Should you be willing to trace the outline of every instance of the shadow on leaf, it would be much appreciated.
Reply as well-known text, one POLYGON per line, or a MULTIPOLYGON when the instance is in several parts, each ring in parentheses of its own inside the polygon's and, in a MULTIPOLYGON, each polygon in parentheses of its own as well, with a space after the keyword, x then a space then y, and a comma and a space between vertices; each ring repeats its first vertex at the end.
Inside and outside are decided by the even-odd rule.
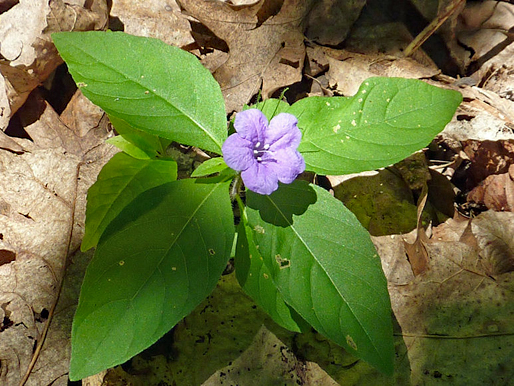
POLYGON ((283 184, 279 184, 279 189, 274 192, 270 195, 262 195, 249 191, 247 193, 247 207, 258 210, 262 221, 282 227, 287 227, 293 225, 293 215, 300 215, 304 213, 310 205, 316 203, 317 196, 314 190, 307 182, 298 180, 288 185, 283 184))

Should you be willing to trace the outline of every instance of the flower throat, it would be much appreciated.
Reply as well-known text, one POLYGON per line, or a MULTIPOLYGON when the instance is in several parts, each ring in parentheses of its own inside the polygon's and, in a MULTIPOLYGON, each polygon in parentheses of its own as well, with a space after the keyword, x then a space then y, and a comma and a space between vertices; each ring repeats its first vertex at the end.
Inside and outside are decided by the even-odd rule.
POLYGON ((261 142, 257 142, 254 146, 253 152, 254 156, 255 159, 259 162, 263 161, 262 160, 262 156, 267 152, 270 147, 270 145, 268 144, 261 144, 261 142))

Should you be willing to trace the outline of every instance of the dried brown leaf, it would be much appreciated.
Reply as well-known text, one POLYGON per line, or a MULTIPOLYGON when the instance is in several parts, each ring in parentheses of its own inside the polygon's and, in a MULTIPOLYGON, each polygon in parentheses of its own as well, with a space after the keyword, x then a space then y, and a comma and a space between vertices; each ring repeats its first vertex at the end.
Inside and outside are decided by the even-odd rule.
POLYGON ((124 28, 124 32, 135 35, 158 38, 168 44, 183 47, 193 42, 190 24, 181 12, 175 0, 166 1, 160 0, 150 0, 139 2, 134 6, 134 0, 114 0, 110 16, 117 17, 123 24, 124 28))
POLYGON ((497 175, 492 175, 488 177, 478 186, 469 193, 467 197, 467 201, 477 203, 482 205, 489 209, 496 211, 514 211, 514 165, 510 165, 509 172, 497 175))
POLYGON ((405 257, 401 237, 382 236, 373 238, 382 261, 382 265, 388 281, 393 311, 400 328, 394 332, 398 337, 397 344, 401 347, 404 343, 407 360, 396 361, 396 372, 406 366, 409 382, 396 384, 432 384, 435 377, 450 377, 455 384, 487 384, 491 379, 508 382, 510 376, 501 369, 512 365, 512 358, 504 355, 504 350, 512 346, 514 339, 512 323, 514 285, 512 272, 493 279, 487 276, 479 263, 478 249, 458 241, 468 222, 449 220, 448 224, 443 224, 433 230, 434 236, 426 246, 430 258, 429 269, 422 275, 414 277, 405 257))
POLYGON ((108 14, 107 0, 82 1, 82 5, 68 4, 61 0, 45 1, 28 0, 20 2, 2 14, 2 23, 0 23, 0 54, 3 58, 0 63, 0 130, 5 130, 11 117, 23 104, 32 90, 41 85, 62 61, 57 52, 51 39, 51 33, 63 30, 67 31, 76 30, 103 29, 107 26, 108 14))
POLYGON ((482 262, 488 274, 493 275, 498 275, 514 271, 514 240, 512 236, 514 233, 514 213, 510 212, 501 212, 487 211, 476 217, 472 222, 472 230, 476 237, 479 248, 481 249, 480 254, 482 258, 482 262))
POLYGON ((468 187, 473 188, 483 181, 489 176, 496 174, 508 173, 510 165, 514 164, 514 140, 480 141, 469 140, 463 142, 463 149, 470 161, 471 162, 466 174, 468 187))
POLYGON ((328 77, 330 85, 345 96, 350 96, 355 94, 363 81, 369 77, 378 76, 400 77, 418 79, 429 78, 440 72, 437 68, 430 68, 420 64, 413 59, 407 58, 396 58, 389 55, 379 54, 368 54, 364 55, 343 50, 339 50, 325 49, 330 69, 329 68, 328 77))
MULTIPOLYGON (((101 167, 114 152, 111 146, 102 143, 107 134, 106 127, 94 122, 90 116, 98 113, 97 108, 76 110, 75 114, 65 113, 77 121, 84 120, 93 126, 88 129, 75 124, 73 130, 64 125, 54 110, 36 94, 32 93, 27 105, 18 111, 22 124, 33 140, 11 138, 25 150, 19 154, 5 150, 0 150, 0 250, 10 251, 10 261, 0 265, 0 307, 4 315, 0 330, 0 355, 4 371, 0 372, 0 385, 17 385, 26 371, 34 353, 34 347, 43 342, 42 336, 58 295, 66 261, 79 248, 84 226, 86 190, 94 181, 101 167)), ((69 339, 72 317, 78 296, 78 287, 88 260, 90 256, 81 255, 76 257, 76 263, 69 265, 70 285, 65 285, 42 350, 26 385, 66 385, 70 350, 69 339)))
POLYGON ((427 250, 427 246, 429 239, 422 224, 422 214, 428 198, 428 186, 425 184, 419 198, 417 206, 417 219, 416 238, 413 244, 404 241, 405 251, 414 274, 416 276, 423 274, 429 267, 430 257, 427 250))
POLYGON ((221 86, 225 99, 227 112, 240 110, 262 86, 264 98, 268 98, 275 90, 301 80, 305 50, 303 43, 302 22, 313 0, 261 0, 254 5, 234 8, 224 2, 207 2, 196 0, 181 0, 180 4, 190 15, 198 20, 208 28, 217 36, 225 41, 229 48, 229 58, 213 74, 221 86))

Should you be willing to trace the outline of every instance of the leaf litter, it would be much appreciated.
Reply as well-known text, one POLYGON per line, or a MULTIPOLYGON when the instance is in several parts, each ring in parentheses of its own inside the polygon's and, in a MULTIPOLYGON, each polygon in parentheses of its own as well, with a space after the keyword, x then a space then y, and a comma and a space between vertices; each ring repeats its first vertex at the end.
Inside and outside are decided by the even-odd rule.
MULTIPOLYGON (((82 277, 90 255, 77 252, 83 230, 86 191, 115 150, 102 141, 112 134, 105 115, 78 93, 55 111, 49 102, 63 76, 54 71, 61 62, 48 34, 60 30, 122 29, 129 33, 160 38, 195 53, 215 76, 223 90, 228 113, 239 110, 259 93, 265 99, 279 94, 287 86, 289 102, 306 95, 352 95, 360 81, 370 75, 413 77, 462 92, 464 101, 450 125, 423 154, 429 162, 407 167, 396 165, 379 172, 379 177, 353 177, 357 181, 369 181, 370 192, 389 181, 387 200, 369 205, 370 195, 351 209, 363 213, 382 234, 373 237, 387 277, 397 326, 397 370, 394 380, 388 379, 317 334, 288 334, 259 316, 239 347, 215 343, 219 328, 198 322, 199 309, 175 329, 173 347, 182 359, 192 355, 192 361, 154 379, 143 381, 119 367, 89 381, 101 384, 102 379, 129 379, 134 384, 155 384, 172 373, 191 372, 191 366, 204 367, 205 357, 193 356, 208 350, 221 359, 194 382, 215 385, 223 381, 244 384, 290 378, 305 384, 430 384, 441 381, 457 384, 507 384, 513 376, 513 292, 514 246, 512 242, 514 193, 512 147, 514 136, 514 86, 511 30, 514 25, 514 6, 508 2, 410 1, 404 8, 377 1, 308 0, 154 1, 135 6, 133 2, 114 0, 111 8, 106 1, 64 3, 59 1, 38 2, 37 8, 28 0, 2 9, 0 77, 0 255, 0 384, 17 385, 28 369, 37 343, 45 342, 26 384, 67 385, 70 325, 82 277), (411 44, 430 21, 439 22, 447 9, 452 9, 436 36, 420 47, 411 44), (388 214, 396 211, 408 218, 400 233, 388 214), (53 309, 66 266, 68 271, 57 308, 53 309), (406 253, 406 246, 418 239, 418 252, 406 253), (411 263, 416 256, 421 257, 422 270, 411 263), (424 209, 415 202, 424 197, 428 199, 424 209), (381 204, 402 209, 381 211, 381 204), (212 334, 199 341, 200 332, 212 334), (378 226, 381 215, 387 226, 378 226), (276 354, 273 364, 265 358, 276 354), (426 183, 429 195, 421 194, 426 183), (230 355, 220 357, 220 348, 230 355)), ((230 292, 221 290, 234 313, 226 337, 236 336, 249 311, 234 308, 230 292)), ((337 196, 353 198, 348 177, 328 176, 327 183, 337 196)), ((148 368, 138 356, 125 369, 148 368)), ((161 355, 156 358, 167 366, 174 362, 161 355)), ((181 377, 171 375, 170 384, 181 377)))

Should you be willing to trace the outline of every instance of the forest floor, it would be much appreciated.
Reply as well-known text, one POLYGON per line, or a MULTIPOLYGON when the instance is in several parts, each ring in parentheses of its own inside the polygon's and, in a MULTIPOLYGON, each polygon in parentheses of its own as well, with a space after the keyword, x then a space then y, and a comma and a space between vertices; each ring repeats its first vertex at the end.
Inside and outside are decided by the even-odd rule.
MULTIPOLYGON (((514 5, 507 1, 419 0, 394 1, 358 0, 236 0, 220 1, 180 0, 135 2, 131 0, 59 1, 1 1, 0 6, 0 385, 68 385, 71 323, 84 273, 93 252, 79 252, 84 226, 87 189, 94 183, 101 168, 117 150, 103 141, 115 134, 104 112, 87 100, 76 87, 51 41, 51 32, 117 29, 132 34, 157 38, 195 54, 221 84, 228 117, 259 98, 284 97, 290 103, 307 96, 353 96, 364 79, 374 76, 414 78, 462 93, 464 99, 450 124, 425 150, 383 170, 351 176, 315 176, 313 180, 344 202, 371 234, 387 277, 395 322, 396 370, 393 378, 386 377, 315 332, 295 335, 276 326, 242 291, 232 273, 225 275, 212 295, 159 342, 125 364, 83 381, 83 385, 436 385, 514 385, 514 37, 514 5)), ((198 157, 193 148, 179 147, 185 174, 198 157)))

